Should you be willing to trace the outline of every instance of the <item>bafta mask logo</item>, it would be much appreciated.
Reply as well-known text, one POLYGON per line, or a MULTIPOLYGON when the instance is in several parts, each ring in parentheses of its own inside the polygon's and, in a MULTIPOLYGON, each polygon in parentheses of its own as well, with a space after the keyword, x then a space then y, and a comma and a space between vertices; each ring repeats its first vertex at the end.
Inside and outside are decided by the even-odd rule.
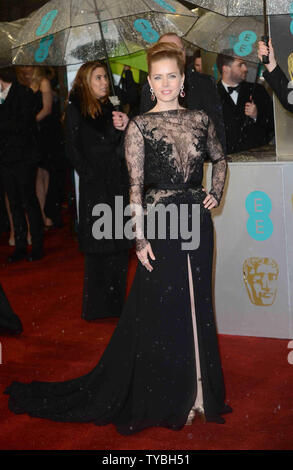
POLYGON ((251 257, 245 260, 243 266, 243 276, 245 284, 250 300, 254 305, 261 306, 268 306, 273 304, 276 296, 279 271, 279 267, 275 260, 268 258, 251 257))

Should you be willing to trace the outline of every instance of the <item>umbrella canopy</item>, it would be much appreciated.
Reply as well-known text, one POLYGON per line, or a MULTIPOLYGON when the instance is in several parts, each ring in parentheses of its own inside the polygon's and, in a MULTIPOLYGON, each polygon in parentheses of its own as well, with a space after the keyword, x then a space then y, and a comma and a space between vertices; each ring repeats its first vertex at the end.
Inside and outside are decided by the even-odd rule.
POLYGON ((145 51, 140 51, 140 52, 128 55, 128 56, 117 57, 110 60, 111 66, 114 62, 115 63, 123 65, 127 65, 132 68, 146 72, 148 71, 147 59, 145 51))
MULTIPOLYGON (((201 7, 226 16, 259 16, 263 14, 264 8, 264 0, 188 0, 189 3, 194 3, 196 6, 201 7)), ((293 13, 292 0, 267 0, 267 14, 271 15, 288 14, 293 13)))
POLYGON ((34 13, 19 34, 13 50, 13 63, 21 65, 70 65, 82 63, 92 60, 96 60, 132 54, 142 50, 156 42, 163 33, 172 31, 182 37, 190 30, 199 17, 175 0, 67 0, 63 3, 58 0, 52 0, 34 13))
POLYGON ((141 51, 130 55, 109 59, 112 72, 113 73, 120 76, 122 75, 124 66, 127 65, 130 67, 133 75, 133 78, 138 84, 140 80, 140 71, 147 72, 148 70, 147 60, 145 51, 141 51))
POLYGON ((257 40, 262 34, 264 26, 263 17, 226 17, 212 12, 208 12, 199 19, 195 25, 187 35, 186 40, 209 52, 220 53, 227 53, 227 49, 230 51, 229 55, 242 58, 248 61, 258 63, 259 61, 257 53, 257 40))
POLYGON ((1 43, 0 52, 0 67, 9 66, 12 62, 12 52, 11 50, 14 45, 22 27, 25 25, 29 18, 24 18, 26 19, 22 19, 12 22, 0 22, 0 45, 1 43))

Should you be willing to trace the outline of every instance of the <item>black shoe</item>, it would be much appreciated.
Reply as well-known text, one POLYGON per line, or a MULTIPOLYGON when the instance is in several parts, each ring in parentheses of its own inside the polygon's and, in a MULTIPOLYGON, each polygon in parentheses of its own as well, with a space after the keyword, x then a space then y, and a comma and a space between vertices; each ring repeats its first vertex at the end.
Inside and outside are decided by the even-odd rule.
POLYGON ((32 250, 32 252, 26 257, 27 261, 31 262, 40 260, 41 259, 44 257, 44 253, 42 249, 37 249, 39 250, 32 250))
POLYGON ((15 250, 12 254, 8 259, 8 263, 11 263, 16 262, 22 260, 26 258, 27 254, 26 250, 15 250))

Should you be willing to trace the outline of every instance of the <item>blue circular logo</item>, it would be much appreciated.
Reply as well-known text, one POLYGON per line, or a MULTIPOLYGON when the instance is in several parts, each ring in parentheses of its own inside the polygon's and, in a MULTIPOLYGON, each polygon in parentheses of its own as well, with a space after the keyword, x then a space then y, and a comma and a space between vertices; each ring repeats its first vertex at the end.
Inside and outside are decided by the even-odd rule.
POLYGON ((260 191, 254 191, 249 194, 246 200, 245 206, 249 216, 247 223, 247 230, 250 236, 254 239, 258 241, 262 241, 266 240, 271 237, 274 228, 272 221, 269 216, 272 209, 272 205, 271 200, 268 195, 264 192, 260 191))

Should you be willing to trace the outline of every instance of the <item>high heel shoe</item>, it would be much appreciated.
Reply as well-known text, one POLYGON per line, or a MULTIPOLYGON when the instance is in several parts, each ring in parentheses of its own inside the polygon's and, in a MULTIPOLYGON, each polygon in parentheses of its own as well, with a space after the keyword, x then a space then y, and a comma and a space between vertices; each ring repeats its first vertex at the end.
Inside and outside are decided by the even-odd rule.
POLYGON ((196 414, 194 409, 191 409, 190 411, 186 422, 185 425, 192 425, 193 421, 195 417, 195 413, 196 414))
POLYGON ((185 425, 192 425, 193 422, 195 418, 199 420, 203 423, 206 423, 206 419, 204 409, 202 406, 197 406, 199 407, 193 408, 190 411, 186 422, 185 425))
POLYGON ((195 413, 195 416, 201 421, 205 423, 206 421, 206 419, 204 409, 202 406, 199 406, 193 409, 195 413))

